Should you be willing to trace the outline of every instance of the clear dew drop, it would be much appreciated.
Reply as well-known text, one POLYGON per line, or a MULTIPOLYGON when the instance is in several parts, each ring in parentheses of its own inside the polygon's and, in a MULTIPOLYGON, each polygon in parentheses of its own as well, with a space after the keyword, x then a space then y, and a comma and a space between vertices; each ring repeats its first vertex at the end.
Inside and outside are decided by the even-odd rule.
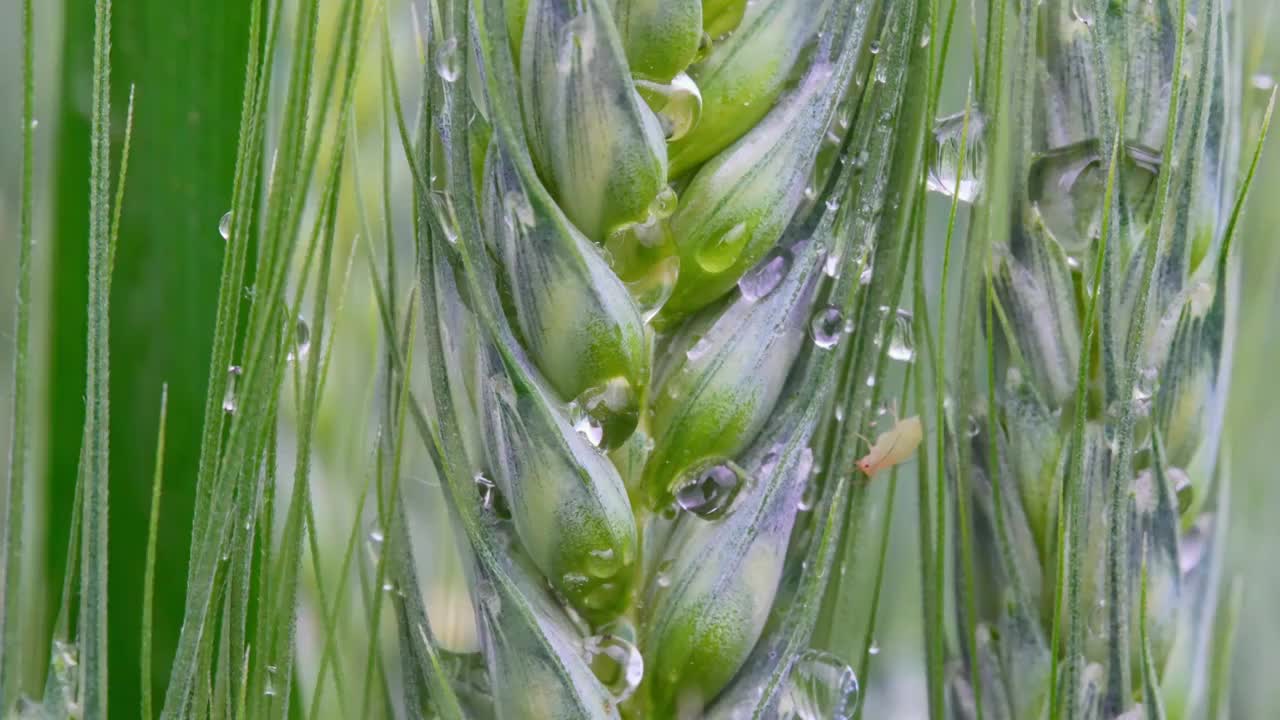
POLYGON ((651 217, 659 220, 663 220, 672 216, 675 212, 678 206, 678 196, 676 192, 670 185, 665 187, 655 196, 648 209, 651 217))
POLYGON ((941 118, 934 127, 933 133, 934 139, 929 148, 929 167, 927 186, 929 190, 950 198, 954 196, 964 203, 972 203, 980 192, 985 154, 984 135, 986 120, 981 111, 972 108, 967 117, 967 141, 965 137, 966 113, 961 113, 941 118), (962 143, 964 147, 964 166, 960 168, 962 143))
POLYGON ((848 720, 852 717, 859 698, 859 687, 856 675, 851 667, 836 656, 826 652, 815 650, 807 650, 797 659, 791 669, 779 703, 779 718, 787 720, 848 720))
POLYGON ((900 310, 895 313, 893 319, 893 326, 890 332, 888 357, 897 361, 909 363, 915 359, 915 351, 913 341, 912 319, 910 314, 900 310))
POLYGON ((696 127, 700 120, 703 106, 703 100, 700 89, 691 77, 682 72, 678 74, 668 83, 659 83, 643 80, 636 80, 635 84, 637 91, 655 113, 667 142, 673 142, 680 140, 696 127))
POLYGON ((53 658, 53 662, 55 666, 55 670, 66 672, 76 668, 79 664, 77 646, 73 643, 55 639, 52 644, 53 658))
POLYGON ((881 649, 877 641, 873 639, 871 645, 868 649, 869 654, 873 656, 880 655, 881 649))
POLYGON ((626 284, 641 313, 642 319, 647 323, 658 314, 672 295, 679 275, 680 259, 678 255, 673 255, 653 265, 645 275, 626 284))
POLYGON ((510 516, 505 500, 493 480, 482 473, 476 473, 473 478, 480 500, 482 509, 488 512, 492 512, 501 517, 506 518, 510 516))
POLYGON ((839 342, 844 330, 844 319, 839 309, 832 306, 828 306, 817 311, 812 318, 810 324, 810 333, 815 345, 823 349, 829 349, 835 347, 839 342))
POLYGON ((717 237, 704 243, 697 251, 695 259, 705 272, 718 275, 732 267, 741 254, 749 238, 748 228, 745 222, 740 222, 726 230, 717 237))
POLYGON ((380 546, 385 541, 385 535, 381 528, 375 526, 368 532, 368 538, 371 544, 380 546))
POLYGON ((296 321, 293 349, 289 351, 286 357, 287 362, 293 362, 305 358, 310 349, 311 341, 311 335, 309 325, 302 317, 298 317, 296 321))
POLYGON ((730 507, 741 489, 743 482, 741 475, 735 469, 724 463, 717 463, 696 468, 685 475, 685 479, 677 485, 675 492, 675 502, 679 509, 705 519, 715 519, 723 516, 730 507))
POLYGON ((670 586, 672 582, 671 574, 674 564, 674 560, 668 559, 663 561, 658 565, 655 581, 660 588, 666 588, 670 586))
POLYGON ((569 418, 575 431, 594 447, 600 447, 604 434, 603 426, 582 403, 575 401, 569 404, 569 418))
POLYGON ((782 249, 777 249, 739 280, 738 286, 742 296, 746 300, 754 302, 766 296, 778 287, 790 267, 791 259, 789 251, 782 249))
POLYGON ((869 45, 868 49, 871 54, 874 55, 878 54, 880 51, 880 43, 873 40, 869 45))
POLYGON ((220 236, 226 241, 230 240, 231 236, 233 215, 232 211, 228 211, 221 216, 218 225, 218 231, 220 236))
POLYGON ((814 508, 818 499, 819 491, 818 483, 812 473, 805 481, 805 485, 801 495, 797 503, 797 509, 801 511, 808 511, 814 508))
POLYGON ((223 399, 222 408, 226 414, 231 415, 235 413, 238 408, 238 401, 236 393, 238 380, 243 374, 243 369, 237 365, 233 365, 228 368, 227 388, 223 399))
POLYGON ((593 672, 617 703, 624 702, 637 690, 644 676, 644 660, 635 643, 635 631, 628 621, 622 620, 607 625, 597 634, 589 637, 582 642, 586 658, 593 672))
POLYGON ((1190 507, 1194 498, 1194 489, 1189 476, 1183 468, 1172 467, 1168 468, 1168 477, 1176 496, 1179 514, 1185 513, 1190 507))
POLYGON ((1273 76, 1264 72, 1260 72, 1253 75, 1251 79, 1252 86, 1259 91, 1268 92, 1272 91, 1276 86, 1276 82, 1273 76))
POLYGON ((458 41, 456 37, 449 37, 437 51, 435 57, 435 68, 437 73, 445 82, 452 83, 459 78, 461 70, 461 59, 458 47, 458 41))
MULTIPOLYGON (((1094 241, 1102 235, 1102 221, 1106 195, 1107 157, 1109 149, 1097 139, 1088 139, 1041 153, 1031 165, 1027 181, 1028 194, 1032 204, 1025 222, 1032 231, 1051 235, 1069 256, 1087 257, 1094 241)), ((1143 237, 1153 214, 1162 159, 1160 152, 1134 143, 1126 143, 1119 161, 1115 183, 1116 210, 1123 214, 1130 228, 1129 237, 1143 237)))
POLYGON ((823 271, 826 276, 837 280, 841 274, 843 256, 841 252, 833 252, 826 255, 823 262, 823 271))

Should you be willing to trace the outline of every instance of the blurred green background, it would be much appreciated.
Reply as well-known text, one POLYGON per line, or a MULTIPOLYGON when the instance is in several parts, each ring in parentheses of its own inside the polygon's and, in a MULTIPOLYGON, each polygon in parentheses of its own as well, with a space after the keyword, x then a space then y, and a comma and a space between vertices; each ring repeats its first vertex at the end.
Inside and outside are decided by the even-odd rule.
MULTIPOLYGON (((138 612, 158 400, 161 384, 170 383, 169 442, 157 594, 157 682, 162 682, 181 621, 194 468, 222 250, 216 224, 229 203, 248 22, 248 0, 115 0, 113 95, 118 134, 132 84, 137 94, 133 152, 113 294, 111 620, 114 709, 135 707, 138 612)), ((31 477, 26 580, 34 621, 25 625, 29 668, 40 667, 62 570, 83 405, 83 324, 87 238, 88 108, 92 13, 85 2, 66 14, 59 0, 36 3, 36 239, 31 477)), ((1270 143, 1255 184, 1239 244, 1245 273, 1226 448, 1234 481, 1227 576, 1243 579, 1245 592, 1235 668, 1233 717, 1269 717, 1280 704, 1280 690, 1271 669, 1280 659, 1280 617, 1272 608, 1280 593, 1280 494, 1272 451, 1280 438, 1280 386, 1273 372, 1280 345, 1280 143, 1270 143)), ((339 549, 353 522, 351 501, 363 484, 373 426, 350 409, 367 407, 376 391, 378 330, 366 278, 357 271, 335 331, 335 359, 320 422, 314 493, 323 538, 339 549)), ((924 715, 914 489, 904 481, 899 489, 875 674, 867 689, 866 717, 915 717, 924 715)), ((0 448, 7 444, 21 157, 20 0, 0 0, 0 378, 0 448)), ((1266 42, 1280 27, 1273 0, 1249 0, 1236 4, 1242 21, 1245 151, 1256 135, 1271 78, 1280 76, 1280 44, 1266 42)), ((356 114, 358 149, 365 158, 381 157, 382 127, 374 63, 366 62, 356 114)), ((465 602, 444 586, 426 590, 446 645, 462 648, 474 641, 465 602)), ((393 50, 406 87, 412 87, 418 59, 407 0, 391 0, 393 50)), ((958 25, 942 113, 963 108, 972 39, 963 20, 958 25)), ((392 182, 401 191, 388 199, 398 223, 407 224, 409 189, 402 166, 394 166, 392 182)), ((430 479, 410 462, 411 488, 421 507, 439 507, 430 479)), ((372 213, 382 205, 377 172, 365 170, 359 192, 372 213)), ((348 209, 340 220, 340 253, 344 257, 359 228, 359 217, 348 209)), ((304 659, 318 639, 307 634, 311 609, 305 598, 298 642, 304 659)), ((360 638, 359 614, 353 611, 343 632, 360 638)), ((433 560, 456 574, 456 559, 446 554, 433 560)), ((428 509, 419 526, 438 526, 440 518, 428 509)), ((321 3, 331 15, 338 3, 321 3)))

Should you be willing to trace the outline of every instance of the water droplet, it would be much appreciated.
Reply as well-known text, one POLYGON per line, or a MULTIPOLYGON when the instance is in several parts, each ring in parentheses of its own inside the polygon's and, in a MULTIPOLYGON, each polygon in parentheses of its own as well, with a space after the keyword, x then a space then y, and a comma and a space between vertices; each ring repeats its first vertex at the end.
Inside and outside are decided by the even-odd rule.
POLYGON ((243 369, 237 365, 233 365, 228 368, 228 375, 226 391, 224 395, 222 406, 224 412, 230 415, 236 412, 238 408, 238 403, 236 392, 238 380, 243 374, 243 369))
POLYGON ((1185 575, 1197 569, 1205 555, 1213 534, 1213 525, 1216 517, 1214 513, 1203 513, 1188 530, 1183 533, 1179 539, 1178 547, 1179 567, 1181 574, 1185 575))
POLYGON ((695 258, 704 271, 713 274, 719 274, 732 267, 739 257, 749 238, 748 228, 745 222, 740 222, 726 230, 714 239, 703 244, 698 250, 695 258))
POLYGON ((873 639, 872 643, 868 650, 869 654, 873 656, 880 655, 881 649, 877 642, 873 639))
POLYGON ((744 483, 741 475, 733 468, 726 464, 718 463, 699 467, 684 475, 686 479, 678 484, 675 493, 675 500, 680 509, 705 519, 714 519, 722 516, 729 509, 744 483))
POLYGON ((455 82, 461 74, 461 60, 458 48, 458 41, 456 37, 449 37, 436 52, 435 62, 437 74, 444 80, 449 83, 455 82))
POLYGON ((927 184, 929 190, 949 198, 957 195, 961 202, 972 203, 980 191, 985 153, 984 135, 985 117, 980 111, 973 109, 968 113, 967 142, 964 138, 966 118, 965 112, 939 119, 933 131, 934 140, 929 149, 929 169, 927 184), (964 168, 959 167, 961 144, 964 144, 964 168))
POLYGON ((915 359, 915 352, 913 344, 912 316, 904 311, 899 311, 894 314, 893 321, 893 326, 890 332, 890 342, 888 350, 888 355, 890 359, 910 363, 915 359))
POLYGON ((1194 498, 1194 490, 1189 476, 1184 469, 1173 467, 1169 467, 1167 473, 1168 477, 1176 496, 1179 514, 1185 513, 1190 507, 1194 498))
POLYGON ((381 528, 375 526, 374 528, 369 531, 368 536, 370 542, 376 545, 380 545, 385 541, 385 536, 381 528))
POLYGON ((813 509, 818 499, 819 493, 818 483, 812 474, 806 479, 804 488, 800 497, 797 503, 797 509, 801 511, 807 511, 813 509))
POLYGON ((859 277, 859 284, 863 286, 869 285, 873 277, 873 267, 868 263, 861 271, 859 277))
POLYGON ((838 344, 843 333, 844 319, 839 309, 832 306, 828 306, 815 313, 810 323, 810 333, 815 344, 821 349, 829 349, 838 344))
POLYGON ((680 259, 678 255, 673 255, 653 265, 642 278, 625 283, 641 313, 643 320, 647 323, 657 315, 673 293, 679 273, 680 259))
POLYGON ((219 218, 218 231, 224 241, 230 240, 232 231, 232 225, 233 215, 232 211, 228 211, 219 218))
POLYGON ((594 447, 599 447, 602 441, 604 432, 602 424, 590 414, 587 410, 573 401, 569 406, 570 410, 570 418, 574 430, 585 439, 594 447))
POLYGON ((56 669, 63 671, 68 671, 78 666, 78 648, 74 643, 70 643, 63 640, 55 639, 52 644, 53 656, 56 669))
POLYGON ((510 512, 505 500, 493 480, 482 473, 478 473, 472 478, 475 484, 481 500, 481 506, 484 510, 492 512, 499 517, 505 519, 510 517, 510 512))
POLYGON ((640 685, 644 674, 644 659, 635 644, 635 631, 627 621, 617 621, 602 628, 600 633, 587 638, 583 643, 587 661, 594 673, 616 702, 625 702, 640 685))
POLYGON ((294 341, 294 349, 289 351, 286 357, 287 362, 291 362, 304 358, 309 351, 311 340, 310 327, 302 317, 298 317, 296 321, 294 341))
POLYGON ((981 432, 981 427, 977 417, 971 415, 967 418, 966 431, 966 435, 969 437, 975 437, 981 432))
POLYGON ((779 248, 775 250, 760 263, 740 279, 738 285, 743 298, 753 302, 765 297, 777 287, 785 276, 790 264, 791 255, 788 250, 779 248))
POLYGON ((699 337, 696 341, 685 353, 687 361, 695 362, 705 355, 711 348, 711 343, 707 337, 699 337))
POLYGON ((825 257, 823 264, 823 271, 826 276, 837 280, 841 276, 842 258, 842 253, 836 252, 832 252, 825 257))
POLYGON ((674 564, 674 560, 668 559, 663 561, 658 565, 655 581, 660 588, 666 588, 671 585, 672 579, 670 574, 674 564))
POLYGON ((877 55, 880 51, 880 42, 873 40, 868 47, 869 52, 873 55, 877 55))
MULTIPOLYGON (((1043 152, 1031 165, 1028 180, 1028 193, 1032 204, 1027 222, 1030 228, 1052 236, 1069 256, 1084 256, 1095 240, 1101 236, 1103 208, 1106 195, 1107 149, 1095 138, 1043 152)), ((1117 173, 1114 195, 1117 211, 1124 214, 1129 227, 1126 237, 1143 238, 1154 210, 1158 174, 1162 163, 1160 152, 1129 142, 1124 146, 1117 173)))
POLYGON ((859 693, 858 681, 852 668, 833 654, 816 650, 806 650, 795 662, 790 671, 779 703, 779 717, 788 720, 850 720, 857 704, 859 693))
POLYGON ((639 79, 634 82, 637 91, 655 113, 668 142, 674 142, 681 139, 697 126, 701 116, 703 101, 699 87, 691 77, 682 72, 678 74, 668 83, 658 83, 639 79))
POLYGON ((865 383, 867 387, 874 387, 877 381, 876 377, 873 373, 867 376, 865 383))
POLYGON ((1276 87, 1276 80, 1269 74, 1260 72, 1253 75, 1251 79, 1251 83, 1254 88, 1261 91, 1269 92, 1276 87))

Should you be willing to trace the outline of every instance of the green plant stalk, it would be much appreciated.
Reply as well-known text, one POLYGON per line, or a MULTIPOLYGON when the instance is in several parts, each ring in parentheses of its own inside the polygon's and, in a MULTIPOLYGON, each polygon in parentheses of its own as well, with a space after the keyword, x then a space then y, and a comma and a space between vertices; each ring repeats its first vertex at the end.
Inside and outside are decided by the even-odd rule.
POLYGON ((85 713, 91 717, 106 717, 108 699, 107 612, 109 457, 109 317, 111 270, 110 253, 110 67, 109 48, 111 31, 110 0, 98 0, 95 6, 95 41, 91 154, 87 366, 85 431, 86 491, 84 496, 82 557, 83 581, 79 618, 81 658, 81 689, 85 713))
POLYGON ((30 340, 31 270, 33 246, 32 218, 33 212, 32 180, 34 160, 34 37, 32 0, 23 0, 21 15, 23 43, 22 76, 23 99, 22 112, 22 165, 18 239, 16 321, 14 330, 13 387, 9 464, 4 486, 5 509, 3 551, 0 563, 0 643, 6 650, 0 662, 0 711, 8 707, 21 687, 23 635, 18 619, 22 608, 23 549, 28 445, 28 395, 30 340))
POLYGON ((151 677, 152 671, 153 599, 154 592, 156 548, 160 505, 164 476, 163 469, 168 391, 166 385, 162 389, 159 416, 159 428, 156 444, 156 459, 152 487, 151 510, 149 516, 147 552, 146 550, 144 589, 141 626, 142 630, 140 661, 142 712, 144 719, 153 717, 151 677))

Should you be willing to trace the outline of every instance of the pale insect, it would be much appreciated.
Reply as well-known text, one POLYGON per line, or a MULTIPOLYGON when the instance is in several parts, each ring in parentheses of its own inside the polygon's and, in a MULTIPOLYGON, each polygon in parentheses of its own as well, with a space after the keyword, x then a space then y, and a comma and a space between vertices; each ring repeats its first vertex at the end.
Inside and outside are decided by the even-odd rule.
POLYGON ((870 478, 877 473, 906 461, 914 454, 923 438, 923 427, 918 415, 903 419, 897 419, 895 414, 895 424, 887 431, 878 435, 874 443, 868 441, 871 446, 867 454, 855 462, 856 467, 870 478))

